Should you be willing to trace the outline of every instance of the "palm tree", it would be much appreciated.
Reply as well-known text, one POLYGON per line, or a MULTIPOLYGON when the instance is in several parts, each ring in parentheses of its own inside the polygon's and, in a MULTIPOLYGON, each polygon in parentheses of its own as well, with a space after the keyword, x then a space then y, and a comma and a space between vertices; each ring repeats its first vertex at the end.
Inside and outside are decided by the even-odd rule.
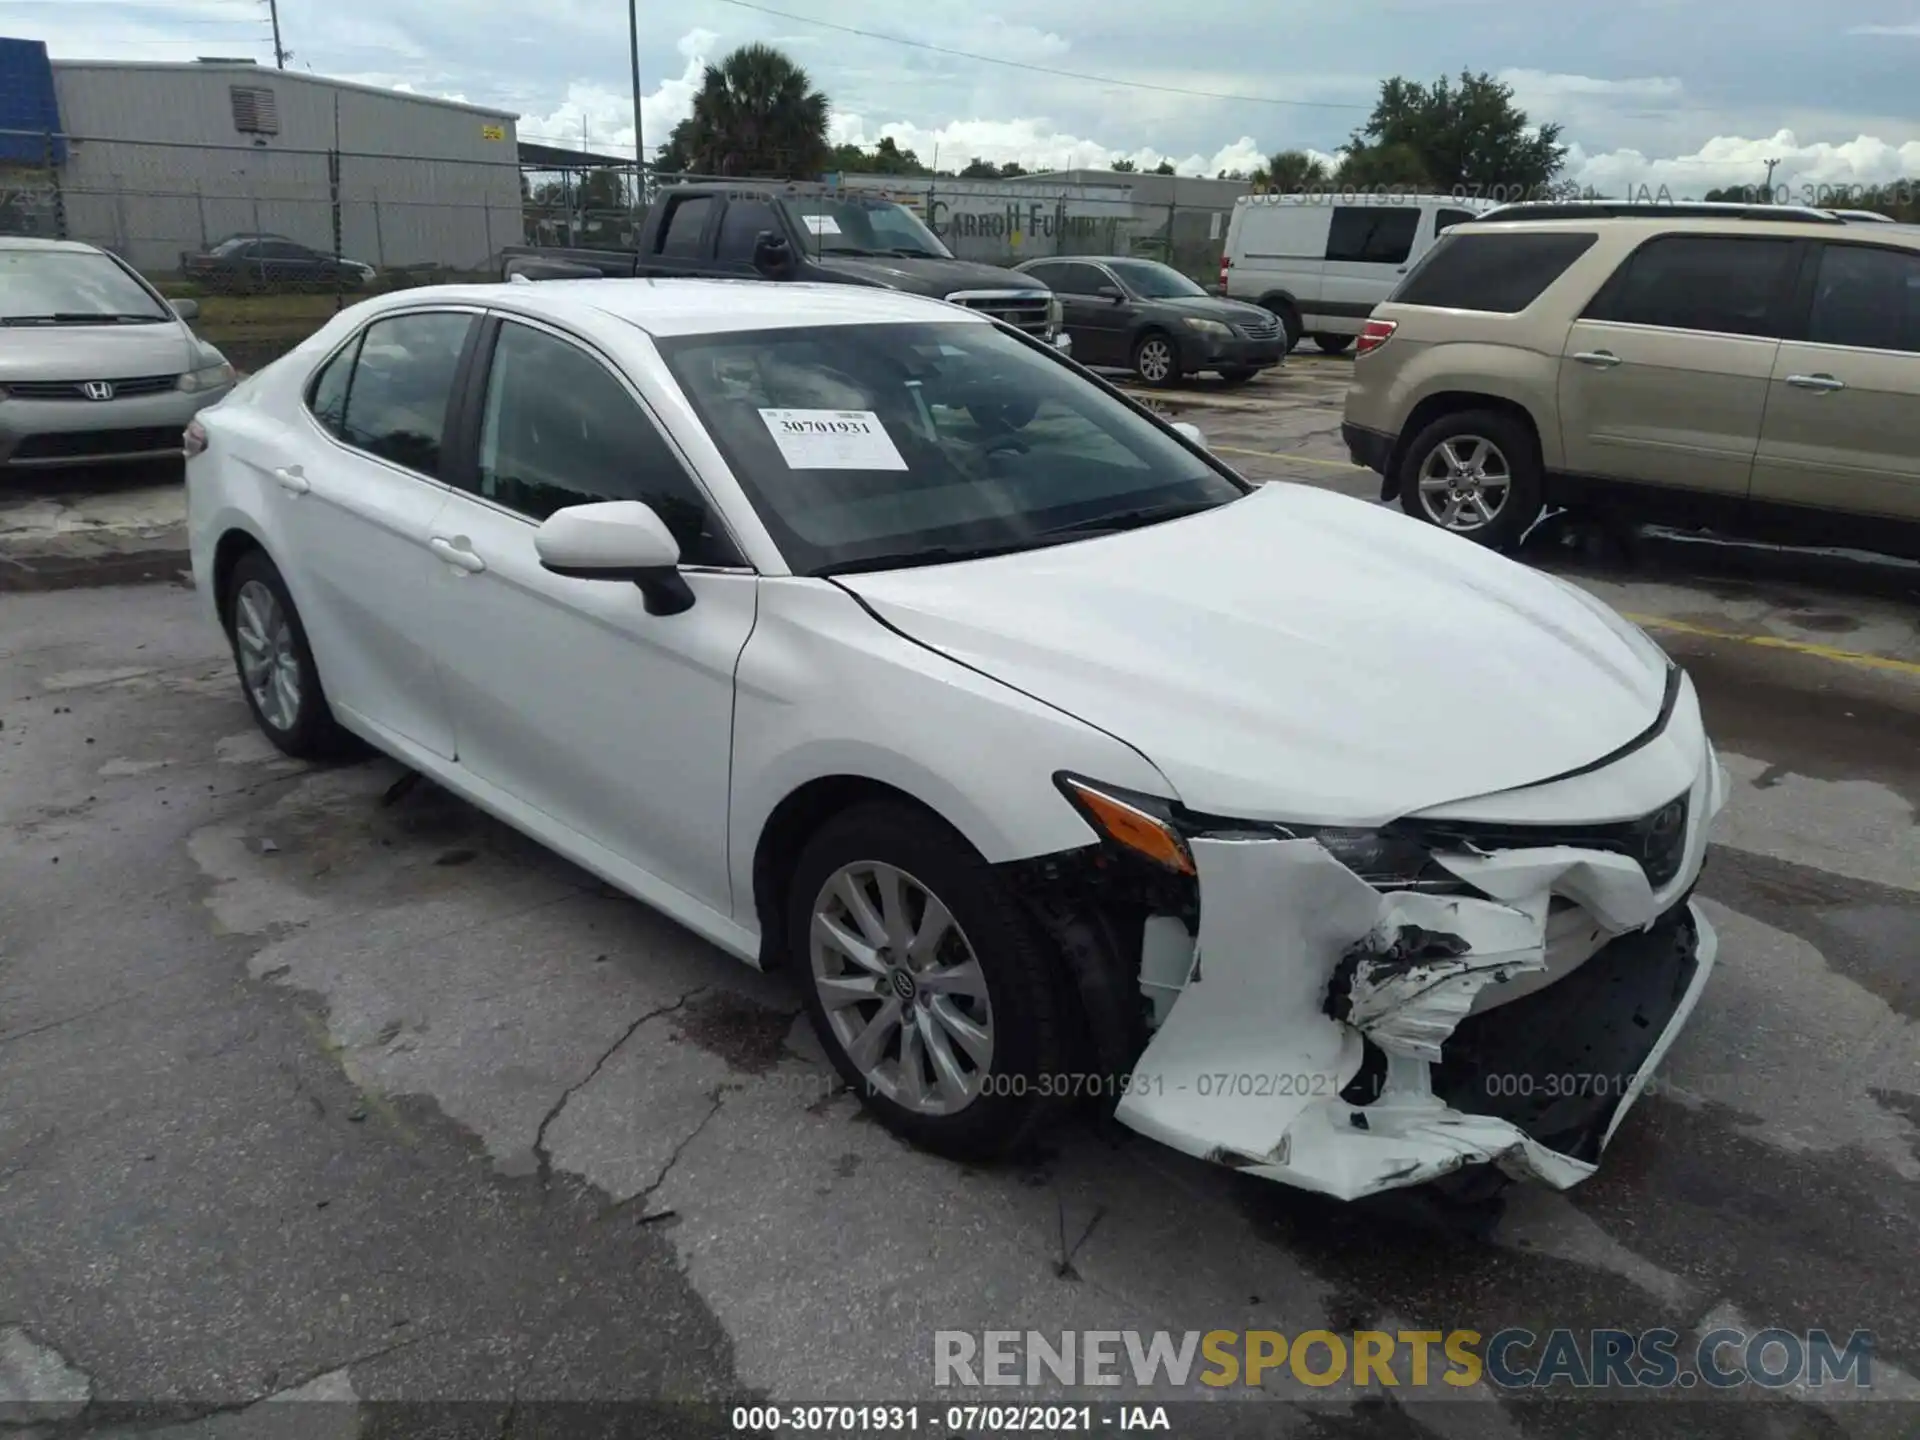
POLYGON ((1255 185, 1280 194, 1300 194, 1326 187, 1332 177, 1324 163, 1307 152, 1295 149, 1278 152, 1253 177, 1255 185))
POLYGON ((689 119, 677 128, 668 148, 693 171, 706 174, 800 178, 816 175, 823 169, 829 152, 826 137, 829 103, 825 94, 812 89, 807 73, 774 47, 756 43, 735 49, 718 64, 707 66, 689 119))

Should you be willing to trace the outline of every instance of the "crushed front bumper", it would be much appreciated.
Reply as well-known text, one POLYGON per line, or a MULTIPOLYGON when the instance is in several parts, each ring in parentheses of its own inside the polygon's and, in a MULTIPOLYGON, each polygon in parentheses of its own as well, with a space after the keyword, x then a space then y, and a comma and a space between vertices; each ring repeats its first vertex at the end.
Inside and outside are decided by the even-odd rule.
POLYGON ((1681 872, 1657 891, 1638 862, 1622 854, 1560 846, 1435 858, 1478 893, 1381 892, 1346 868, 1315 840, 1226 835, 1192 839, 1202 915, 1188 978, 1134 1068, 1115 1114, 1123 1123, 1181 1152, 1345 1200, 1433 1180, 1481 1163, 1564 1189, 1586 1178, 1691 1014, 1716 961, 1716 933, 1688 898, 1705 850, 1704 824, 1723 798, 1717 778, 1702 773, 1694 788, 1701 812, 1681 872))

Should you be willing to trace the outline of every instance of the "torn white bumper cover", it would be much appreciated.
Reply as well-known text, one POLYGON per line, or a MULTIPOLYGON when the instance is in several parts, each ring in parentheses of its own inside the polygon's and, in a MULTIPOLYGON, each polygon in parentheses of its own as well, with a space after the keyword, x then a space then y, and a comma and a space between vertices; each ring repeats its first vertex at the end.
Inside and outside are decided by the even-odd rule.
POLYGON ((1566 845, 1434 858, 1479 894, 1381 893, 1313 840, 1219 835, 1192 839, 1202 915, 1189 980, 1138 1061, 1117 1117, 1142 1133, 1198 1157, 1343 1199, 1426 1182, 1479 1163, 1566 1189, 1594 1172, 1601 1152, 1691 1013, 1715 961, 1716 935, 1687 897, 1701 862, 1705 824, 1721 801, 1713 764, 1693 789, 1693 820, 1680 873, 1657 892, 1639 863, 1623 854, 1566 845))

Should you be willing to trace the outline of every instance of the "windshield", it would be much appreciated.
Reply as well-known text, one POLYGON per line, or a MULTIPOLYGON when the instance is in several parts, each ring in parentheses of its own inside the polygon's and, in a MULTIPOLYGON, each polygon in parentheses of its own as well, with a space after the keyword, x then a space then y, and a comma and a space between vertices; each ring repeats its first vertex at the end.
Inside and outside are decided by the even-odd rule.
POLYGON ((951 259, 951 251, 910 211, 897 203, 871 197, 827 196, 783 197, 781 201, 797 230, 806 240, 809 250, 824 254, 891 255, 951 259))
POLYGON ((1147 299, 1206 297, 1208 293, 1193 280, 1168 266, 1157 262, 1134 260, 1108 262, 1108 267, 1135 297, 1147 299))
POLYGON ((676 337, 657 341, 670 368, 796 574, 935 563, 1000 550, 1034 548, 1149 523, 1236 500, 1246 488, 1150 420, 1063 364, 992 325, 962 322, 830 326, 676 337))
POLYGON ((136 279, 105 253, 75 250, 0 249, 0 319, 8 322, 83 323, 90 321, 157 322, 173 318, 136 279))

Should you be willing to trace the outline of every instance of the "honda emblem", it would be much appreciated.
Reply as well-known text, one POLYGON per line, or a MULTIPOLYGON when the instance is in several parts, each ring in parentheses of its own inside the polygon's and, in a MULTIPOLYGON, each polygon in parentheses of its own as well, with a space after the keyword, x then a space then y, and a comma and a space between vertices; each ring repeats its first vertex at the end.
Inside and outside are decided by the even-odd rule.
POLYGON ((112 400, 116 391, 110 382, 101 381, 83 382, 81 388, 83 393, 89 400, 98 401, 112 400))

